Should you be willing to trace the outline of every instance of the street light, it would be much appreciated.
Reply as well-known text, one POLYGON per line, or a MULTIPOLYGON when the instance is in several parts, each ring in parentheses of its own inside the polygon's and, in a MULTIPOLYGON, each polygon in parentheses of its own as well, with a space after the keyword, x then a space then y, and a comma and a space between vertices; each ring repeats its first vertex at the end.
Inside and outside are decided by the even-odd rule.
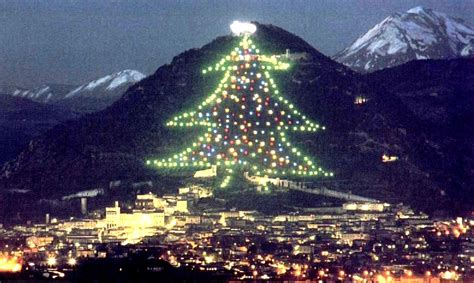
POLYGON ((77 260, 74 258, 69 258, 68 261, 68 265, 73 266, 75 266, 77 264, 77 260))
POLYGON ((47 263, 49 266, 53 266, 57 264, 57 259, 54 257, 48 257, 47 259, 47 263))

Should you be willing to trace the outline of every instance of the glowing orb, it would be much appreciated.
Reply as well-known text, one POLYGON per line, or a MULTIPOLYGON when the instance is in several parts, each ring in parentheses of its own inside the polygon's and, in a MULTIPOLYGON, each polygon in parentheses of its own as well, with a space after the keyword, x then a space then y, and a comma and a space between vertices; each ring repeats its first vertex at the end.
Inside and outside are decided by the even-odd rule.
POLYGON ((47 263, 49 266, 53 266, 57 264, 57 259, 54 257, 51 257, 47 258, 47 263))
POLYGON ((244 22, 234 21, 230 26, 231 30, 234 35, 251 34, 255 33, 256 29, 256 25, 249 22, 244 22))
POLYGON ((68 260, 68 264, 71 266, 73 266, 77 264, 77 260, 74 258, 69 258, 68 260))

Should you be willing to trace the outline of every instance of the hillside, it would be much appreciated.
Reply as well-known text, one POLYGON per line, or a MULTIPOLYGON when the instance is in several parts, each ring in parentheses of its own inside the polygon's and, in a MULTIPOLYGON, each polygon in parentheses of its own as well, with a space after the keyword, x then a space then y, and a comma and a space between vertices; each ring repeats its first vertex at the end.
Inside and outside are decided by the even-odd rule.
POLYGON ((68 110, 55 106, 38 103, 25 98, 9 96, 0 94, 0 134, 0 145, 2 145, 0 151, 0 165, 7 161, 15 157, 25 148, 30 140, 37 137, 60 122, 70 119, 76 118, 78 115, 68 110))
MULTIPOLYGON (((327 127, 326 131, 313 134, 305 134, 292 138, 300 148, 304 148, 337 175, 330 185, 345 190, 395 203, 404 202, 429 212, 441 210, 454 211, 449 202, 456 196, 452 192, 461 193, 469 188, 467 182, 457 189, 440 177, 438 165, 420 157, 426 144, 425 134, 429 132, 425 120, 403 102, 398 94, 389 90, 402 86, 391 85, 390 73, 385 78, 359 75, 324 56, 300 38, 277 27, 259 24, 254 39, 264 53, 284 54, 287 48, 293 54, 307 54, 293 59, 289 71, 275 74, 274 78, 283 93, 305 114, 327 127), (397 161, 389 163, 381 162, 384 154, 398 157, 397 161), (355 104, 356 99, 363 97, 366 102, 362 104, 355 104)), ((197 132, 164 128, 164 123, 171 115, 191 107, 214 89, 221 77, 202 76, 201 69, 216 62, 236 44, 236 37, 220 37, 199 49, 189 50, 175 57, 170 64, 162 66, 153 74, 129 88, 121 99, 103 111, 87 115, 78 120, 62 123, 31 143, 22 153, 3 168, 0 179, 3 190, 22 190, 31 189, 39 199, 57 199, 69 193, 100 187, 107 188, 110 182, 116 180, 155 181, 156 186, 160 187, 158 172, 144 167, 144 159, 156 156, 162 156, 175 151, 186 140, 197 132)), ((467 84, 461 72, 453 68, 451 73, 434 72, 433 76, 456 78, 467 84)), ((443 162, 454 162, 449 154, 444 156, 443 162)), ((411 91, 416 92, 416 85, 406 86, 411 91)), ((427 71, 432 61, 427 61, 427 71)), ((437 80, 427 76, 425 80, 437 80)), ((463 61, 459 64, 470 64, 463 61)))

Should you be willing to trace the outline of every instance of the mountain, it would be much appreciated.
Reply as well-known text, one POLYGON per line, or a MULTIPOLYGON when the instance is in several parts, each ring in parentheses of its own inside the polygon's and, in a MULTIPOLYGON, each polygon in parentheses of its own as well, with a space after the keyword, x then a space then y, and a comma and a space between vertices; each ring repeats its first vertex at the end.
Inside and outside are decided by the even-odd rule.
POLYGON ((80 112, 94 112, 104 109, 120 98, 121 95, 126 91, 128 87, 145 78, 145 75, 135 70, 126 69, 122 71, 99 78, 75 88, 66 94, 57 104, 63 105, 80 112))
MULTIPOLYGON (((416 166, 417 170, 431 182, 433 187, 437 187, 441 190, 433 190, 431 195, 426 193, 421 199, 425 198, 427 202, 434 200, 439 193, 449 197, 454 205, 453 210, 459 209, 472 210, 474 201, 474 129, 474 68, 474 59, 465 58, 445 60, 422 60, 412 61, 403 65, 378 71, 365 76, 366 82, 378 95, 377 107, 385 112, 405 109, 406 113, 400 113, 392 118, 397 120, 408 119, 405 123, 407 129, 414 128, 415 137, 404 150, 408 162, 416 166)), ((423 195, 422 191, 429 192, 429 190, 419 189, 418 194, 423 195)), ((378 135, 385 135, 384 131, 378 135)))
POLYGON ((144 78, 145 75, 135 70, 126 69, 122 71, 108 75, 86 83, 80 86, 55 84, 48 84, 32 89, 28 89, 12 86, 0 86, 0 93, 9 94, 13 96, 26 98, 38 102, 59 105, 64 108, 68 108, 74 111, 85 113, 98 111, 104 109, 118 99, 126 90, 130 86, 144 78))
POLYGON ((474 38, 474 27, 459 19, 450 17, 445 14, 421 7, 415 7, 403 13, 396 13, 388 17, 361 36, 351 45, 334 56, 335 60, 359 72, 369 72, 399 65, 412 60, 433 59, 446 59, 473 56, 474 38))
MULTIPOLYGON (((424 65, 409 65, 406 73, 401 65, 394 73, 412 76, 422 69, 427 74, 416 81, 392 80, 393 73, 387 71, 364 76, 356 73, 323 55, 299 37, 275 26, 258 24, 254 40, 268 54, 283 54, 289 48, 291 67, 286 71, 272 75, 282 92, 304 113, 327 127, 326 131, 313 134, 307 133, 293 139, 293 143, 315 156, 324 167, 335 172, 336 178, 328 186, 394 203, 403 202, 430 213, 464 209, 473 203, 460 201, 458 206, 451 205, 457 196, 470 193, 471 184, 468 173, 472 166, 459 173, 459 152, 451 156, 453 145, 465 138, 455 131, 446 132, 446 137, 436 131, 437 120, 424 116, 402 94, 419 95, 418 104, 431 108, 431 87, 444 97, 453 97, 460 88, 465 88, 462 98, 473 91, 471 77, 462 73, 471 67, 472 61, 465 59, 455 63, 449 61, 435 62, 427 60, 424 65), (393 156, 393 162, 384 162, 383 155, 393 156), (452 183, 443 176, 456 176, 452 183), (430 162, 429 155, 436 155, 435 162, 430 162), (447 73, 442 70, 452 64, 447 73), (447 84, 451 80, 460 86, 447 84)), ((152 180, 158 188, 166 187, 174 178, 169 176, 163 178, 160 172, 145 167, 144 162, 147 158, 173 153, 196 136, 196 131, 183 131, 165 128, 164 123, 168 118, 184 109, 189 109, 214 89, 221 79, 219 76, 202 76, 202 69, 228 53, 238 42, 238 37, 222 36, 201 48, 188 50, 172 59, 171 63, 159 67, 155 73, 130 87, 119 100, 104 110, 58 125, 30 143, 24 151, 4 166, 0 174, 0 192, 31 190, 34 195, 30 200, 39 199, 57 200, 66 195, 96 188, 106 188, 120 180, 138 182, 152 180)), ((23 215, 45 208, 45 201, 35 206, 30 202, 24 209, 19 205, 4 206, 3 217, 17 210, 23 215)), ((454 105, 446 111, 446 121, 459 121, 457 106, 472 109, 470 104, 458 105, 461 101, 447 99, 454 105)), ((465 158, 466 166, 471 166, 469 157, 465 158)), ((175 182, 183 180, 182 175, 175 182)))
POLYGON ((25 89, 14 86, 0 86, 0 164, 14 157, 33 139, 60 122, 78 117, 80 113, 96 112, 103 109, 115 102, 126 90, 129 86, 144 78, 143 74, 134 70, 124 70, 87 83, 81 86, 58 84, 49 84, 31 89, 25 89))
POLYGON ((22 97, 18 97, 7 95, 0 95, 0 161, 0 165, 19 154, 22 149, 27 146, 28 142, 32 139, 37 137, 60 122, 70 119, 76 118, 78 115, 68 110, 52 105, 38 103, 22 97))
POLYGON ((35 88, 29 89, 13 86, 0 86, 0 93, 7 94, 12 96, 25 98, 36 102, 45 103, 50 103, 52 104, 65 98, 64 97, 77 86, 72 85, 58 84, 46 84, 35 88))

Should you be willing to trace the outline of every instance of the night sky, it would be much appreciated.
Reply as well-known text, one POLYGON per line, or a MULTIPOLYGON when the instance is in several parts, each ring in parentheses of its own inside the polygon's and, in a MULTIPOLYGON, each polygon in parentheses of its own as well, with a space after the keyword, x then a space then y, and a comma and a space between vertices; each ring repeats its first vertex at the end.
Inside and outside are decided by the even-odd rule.
POLYGON ((229 24, 234 20, 252 20, 277 25, 299 35, 326 55, 332 55, 348 45, 374 25, 394 12, 402 12, 419 5, 462 18, 474 24, 474 0, 394 1, 371 0, 345 1, 341 0, 287 1, 230 1, 226 0, 212 1, 71 1, 64 0, 52 1, 10 1, 0 0, 0 84, 34 87, 44 83, 60 83, 79 84, 107 74, 129 68, 149 74, 184 50, 202 46, 218 36, 230 33, 229 24))

